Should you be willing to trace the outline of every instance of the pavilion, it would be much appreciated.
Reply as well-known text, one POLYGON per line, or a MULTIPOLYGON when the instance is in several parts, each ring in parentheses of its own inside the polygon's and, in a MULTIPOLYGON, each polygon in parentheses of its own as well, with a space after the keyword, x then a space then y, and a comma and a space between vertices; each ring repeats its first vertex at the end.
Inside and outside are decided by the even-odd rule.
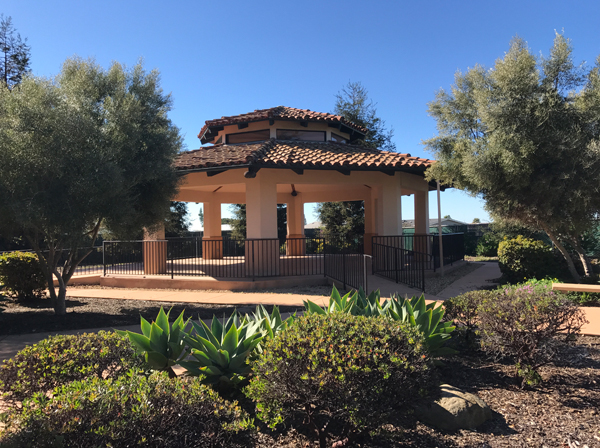
MULTIPOLYGON (((402 196, 414 195, 414 224, 416 236, 429 234, 429 215, 428 192, 436 188, 436 183, 425 180, 424 172, 434 161, 405 154, 372 149, 359 144, 368 130, 337 115, 280 106, 206 121, 198 136, 201 143, 210 145, 179 154, 174 166, 183 178, 176 201, 204 203, 204 235, 202 239, 202 258, 206 260, 223 258, 223 239, 221 233, 221 204, 245 204, 247 224, 246 243, 246 267, 260 268, 265 260, 277 260, 281 257, 277 229, 277 204, 287 204, 287 246, 282 256, 303 256, 305 252, 303 204, 313 202, 364 201, 365 220, 364 253, 371 254, 373 236, 402 236, 402 196), (250 260, 248 248, 257 241, 261 243, 253 248, 250 260)), ((147 274, 157 274, 166 269, 161 249, 144 256, 147 274)), ((163 240, 164 236, 159 233, 153 236, 147 235, 145 241, 163 240)), ((280 275, 276 267, 272 275, 280 275)))

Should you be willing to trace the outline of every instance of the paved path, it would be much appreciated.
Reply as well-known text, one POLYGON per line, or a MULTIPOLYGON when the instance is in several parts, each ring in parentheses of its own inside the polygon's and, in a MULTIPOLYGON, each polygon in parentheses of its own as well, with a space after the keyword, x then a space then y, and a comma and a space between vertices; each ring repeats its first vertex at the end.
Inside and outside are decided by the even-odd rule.
POLYGON ((445 300, 459 295, 465 292, 481 289, 484 287, 494 286, 495 284, 493 280, 498 279, 501 275, 498 263, 492 262, 483 262, 481 267, 461 278, 456 281, 437 294, 440 299, 445 300))

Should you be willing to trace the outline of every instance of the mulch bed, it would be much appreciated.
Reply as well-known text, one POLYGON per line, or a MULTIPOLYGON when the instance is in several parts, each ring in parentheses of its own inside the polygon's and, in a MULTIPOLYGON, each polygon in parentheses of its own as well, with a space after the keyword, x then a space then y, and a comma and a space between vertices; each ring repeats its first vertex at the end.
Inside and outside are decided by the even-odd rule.
MULTIPOLYGON (((448 359, 440 370, 440 380, 468 392, 475 393, 489 405, 493 412, 493 419, 476 429, 450 432, 433 429, 409 417, 396 426, 388 425, 380 434, 358 442, 353 446, 368 447, 440 447, 488 447, 492 448, 525 447, 569 448, 600 447, 600 337, 581 336, 576 345, 564 351, 555 363, 541 368, 544 384, 536 389, 520 389, 513 377, 514 366, 488 360, 480 353, 472 351, 448 359)), ((281 434, 260 433, 258 446, 267 448, 317 447, 306 436, 294 430, 281 434)))
MULTIPOLYGON (((177 316, 185 309, 185 316, 194 319, 210 319, 214 315, 220 316, 229 316, 236 307, 227 305, 220 305, 147 301, 89 298, 67 299, 67 314, 63 316, 55 315, 48 299, 42 299, 29 302, 25 304, 12 301, 6 301, 4 310, 0 315, 0 335, 6 335, 73 330, 131 325, 140 324, 140 315, 150 321, 156 318, 161 306, 166 310, 172 308, 171 316, 177 316)), ((281 312, 294 311, 296 307, 280 307, 281 312)), ((243 312, 250 312, 249 307, 237 307, 243 312)), ((270 311, 272 307, 265 307, 270 311)))

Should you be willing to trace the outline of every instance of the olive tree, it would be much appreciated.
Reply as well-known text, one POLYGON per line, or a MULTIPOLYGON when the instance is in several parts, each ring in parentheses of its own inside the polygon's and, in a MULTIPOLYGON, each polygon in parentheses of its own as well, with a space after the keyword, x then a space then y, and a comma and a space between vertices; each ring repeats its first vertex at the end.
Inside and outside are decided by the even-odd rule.
POLYGON ((179 131, 167 117, 172 99, 160 89, 158 71, 146 72, 140 64, 129 70, 115 62, 107 71, 92 61, 69 59, 64 64, 61 73, 53 79, 25 77, 17 90, 0 89, 0 228, 20 230, 24 234, 40 259, 48 284, 52 304, 57 314, 65 314, 66 286, 77 266, 90 251, 101 227, 121 235, 138 233, 144 227, 151 228, 168 216, 171 199, 177 191, 178 178, 171 164, 182 146, 179 131), (52 285, 56 277, 58 289, 52 285))
POLYGON ((478 65, 464 73, 457 73, 450 91, 440 90, 429 106, 429 112, 437 121, 439 134, 424 143, 438 161, 427 173, 428 179, 437 179, 483 198, 491 216, 545 231, 563 255, 574 278, 579 279, 569 248, 579 255, 587 275, 591 274, 591 266, 581 245, 583 234, 592 227, 600 209, 600 56, 591 68, 573 63, 571 42, 558 32, 548 57, 537 57, 532 54, 524 41, 516 37, 512 42, 509 50, 490 70, 478 65))

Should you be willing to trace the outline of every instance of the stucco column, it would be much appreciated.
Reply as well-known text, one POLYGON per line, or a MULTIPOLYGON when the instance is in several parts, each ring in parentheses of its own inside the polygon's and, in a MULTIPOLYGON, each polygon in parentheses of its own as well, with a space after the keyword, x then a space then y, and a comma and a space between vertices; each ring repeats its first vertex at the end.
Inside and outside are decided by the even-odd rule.
POLYGON ((397 178, 391 178, 390 181, 382 186, 381 205, 382 222, 380 235, 391 236, 402 234, 402 223, 401 192, 401 188, 397 178))
POLYGON ((144 229, 143 254, 144 274, 147 275, 163 274, 167 272, 167 242, 165 238, 165 232, 164 223, 161 224, 151 231, 144 229))
POLYGON ((279 274, 279 243, 277 233, 277 196, 276 183, 267 177, 269 173, 262 171, 257 174, 255 178, 251 178, 246 181, 246 216, 247 226, 245 250, 246 274, 255 277, 275 276, 279 274))
POLYGON ((306 241, 304 239, 304 204, 301 193, 297 193, 296 196, 291 195, 287 202, 287 230, 286 255, 291 256, 298 256, 305 255, 305 245, 306 241))
POLYGON ((202 253, 203 259, 223 259, 223 246, 221 230, 221 203, 216 200, 211 200, 213 201, 203 203, 204 217, 204 234, 202 240, 202 253))
POLYGON ((415 230, 414 250, 420 252, 430 254, 429 239, 427 236, 429 233, 429 207, 428 200, 429 198, 428 191, 417 191, 416 190, 414 200, 415 230))
POLYGON ((371 194, 364 198, 364 221, 365 225, 364 242, 364 253, 368 255, 372 255, 372 237, 377 235, 376 226, 376 203, 377 197, 376 192, 371 189, 371 194))

